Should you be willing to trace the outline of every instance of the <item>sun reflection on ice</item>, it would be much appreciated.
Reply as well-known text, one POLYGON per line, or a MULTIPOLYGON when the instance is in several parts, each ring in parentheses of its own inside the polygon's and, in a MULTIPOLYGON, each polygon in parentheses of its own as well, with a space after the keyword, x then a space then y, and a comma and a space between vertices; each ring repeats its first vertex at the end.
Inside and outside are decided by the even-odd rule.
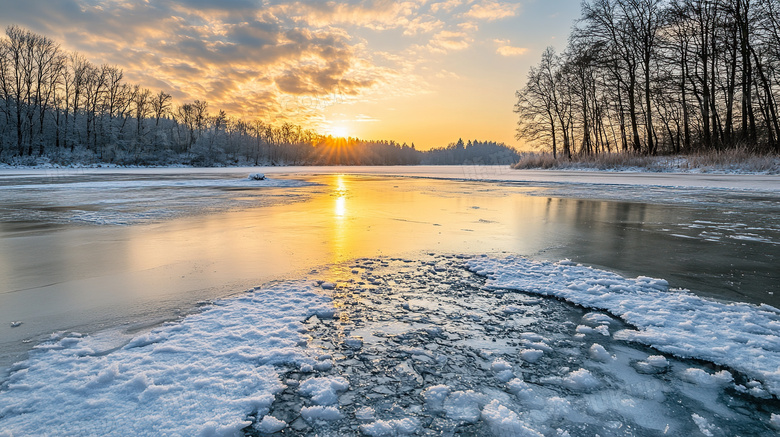
POLYGON ((333 229, 332 238, 334 262, 342 262, 351 256, 349 248, 350 231, 349 227, 350 225, 347 219, 347 186, 344 175, 336 175, 336 177, 333 195, 335 197, 333 229))
POLYGON ((336 217, 340 219, 344 218, 346 214, 346 200, 347 188, 344 179, 344 175, 336 175, 336 190, 334 194, 336 196, 335 208, 334 212, 336 217))
POLYGON ((335 212, 335 216, 340 219, 343 219, 346 213, 346 198, 343 196, 341 196, 336 199, 335 212))

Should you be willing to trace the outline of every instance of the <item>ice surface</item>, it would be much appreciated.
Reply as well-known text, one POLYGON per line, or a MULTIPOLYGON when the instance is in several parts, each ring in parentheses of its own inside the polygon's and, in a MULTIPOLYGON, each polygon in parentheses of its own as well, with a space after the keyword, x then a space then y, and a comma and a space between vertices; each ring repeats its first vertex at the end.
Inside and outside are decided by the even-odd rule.
POLYGON ((115 171, 103 177, 95 177, 87 173, 65 173, 42 178, 26 177, 9 178, 0 172, 0 203, 6 220, 42 220, 52 223, 68 223, 72 222, 96 225, 129 225, 212 211, 274 205, 296 201, 306 197, 308 193, 296 192, 296 188, 315 187, 314 183, 292 179, 270 178, 260 181, 232 174, 212 175, 195 171, 183 172, 167 176, 163 173, 151 178, 141 171, 115 171), (40 205, 32 210, 29 205, 40 205))
POLYGON ((669 290, 666 280, 643 277, 628 279, 607 271, 565 263, 540 262, 518 257, 497 258, 480 257, 469 261, 469 267, 475 272, 488 278, 488 287, 494 289, 512 289, 562 298, 585 307, 607 310, 638 329, 622 329, 613 335, 619 339, 637 341, 680 357, 701 359, 725 366, 762 381, 774 396, 780 395, 780 311, 768 305, 759 306, 742 303, 725 303, 697 296, 683 290, 669 290))
MULTIPOLYGON (((373 435, 562 436, 695 435, 709 431, 714 435, 775 435, 780 421, 777 403, 756 396, 767 382, 697 360, 685 360, 640 344, 593 332, 577 333, 577 326, 606 327, 617 333, 631 329, 626 323, 601 311, 594 311, 550 297, 531 297, 523 291, 495 288, 495 281, 467 270, 485 259, 431 254, 418 260, 371 258, 319 270, 316 275, 335 285, 326 294, 313 278, 260 289, 204 307, 204 311, 136 337, 118 349, 83 336, 58 334, 20 365, 0 391, 0 428, 8 435, 48 434, 65 435, 269 435, 373 435), (540 353, 533 363, 522 355, 532 347, 540 353), (523 311, 507 313, 502 308, 512 305, 523 311)), ((624 279, 594 269, 594 284, 610 288, 627 286, 624 279)), ((569 264, 569 276, 584 268, 569 264)), ((641 284, 660 284, 656 280, 642 279, 641 284)), ((529 276, 539 272, 529 267, 529 276)))

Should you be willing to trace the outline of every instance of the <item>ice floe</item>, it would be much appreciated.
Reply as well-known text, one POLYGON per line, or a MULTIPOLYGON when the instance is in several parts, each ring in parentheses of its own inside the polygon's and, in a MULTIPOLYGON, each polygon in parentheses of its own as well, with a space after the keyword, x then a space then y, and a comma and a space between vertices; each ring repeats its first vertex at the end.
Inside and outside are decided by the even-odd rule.
MULTIPOLYGON (((645 277, 625 278, 611 272, 565 262, 542 262, 519 257, 496 258, 478 257, 468 262, 469 267, 475 272, 488 278, 487 287, 494 289, 512 289, 549 296, 554 296, 585 307, 605 310, 621 318, 637 329, 622 329, 613 334, 615 338, 640 342, 662 351, 686 358, 697 358, 728 367, 763 382, 772 394, 780 397, 780 310, 765 304, 727 303, 697 296, 684 290, 671 290, 665 280, 645 277)), ((578 332, 587 331, 578 327, 578 332)))

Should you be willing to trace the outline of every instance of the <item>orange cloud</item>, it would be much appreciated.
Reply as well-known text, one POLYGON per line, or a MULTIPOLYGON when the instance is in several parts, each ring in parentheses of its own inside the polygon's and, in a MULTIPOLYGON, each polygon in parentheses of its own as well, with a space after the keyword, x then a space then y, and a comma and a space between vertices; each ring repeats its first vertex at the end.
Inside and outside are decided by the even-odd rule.
POLYGON ((505 57, 518 56, 525 54, 528 50, 528 48, 520 47, 506 46, 502 46, 497 49, 497 53, 505 57))
POLYGON ((471 18, 491 21, 511 17, 516 15, 520 7, 520 4, 503 3, 499 2, 490 1, 473 5, 469 11, 464 15, 471 18))
POLYGON ((468 48, 473 40, 464 32, 448 31, 444 30, 434 35, 428 46, 431 51, 442 53, 446 53, 448 51, 462 50, 468 48))

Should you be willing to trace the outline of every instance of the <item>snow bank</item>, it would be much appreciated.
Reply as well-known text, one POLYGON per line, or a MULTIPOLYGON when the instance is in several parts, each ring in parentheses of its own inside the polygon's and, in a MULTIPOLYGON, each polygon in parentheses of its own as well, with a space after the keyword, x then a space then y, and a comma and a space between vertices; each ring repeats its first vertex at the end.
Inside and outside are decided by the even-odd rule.
MULTIPOLYGON (((267 414, 276 393, 284 389, 274 365, 282 364, 297 365, 315 363, 300 332, 303 320, 310 315, 332 312, 330 299, 315 292, 312 285, 295 281, 218 302, 201 312, 137 337, 117 351, 104 350, 90 337, 67 337, 39 345, 28 360, 19 364, 0 394, 0 429, 15 435, 241 435, 241 429, 251 424, 246 415, 254 412, 260 417, 267 414)), ((270 431, 285 426, 284 422, 267 415, 258 425, 260 430, 270 431)), ((313 420, 334 418, 334 412, 325 407, 303 414, 313 420)), ((345 381, 330 381, 330 388, 339 390, 345 381)))
POLYGON ((484 256, 467 261, 471 270, 488 278, 487 287, 494 289, 511 289, 557 297, 585 307, 605 310, 623 319, 638 329, 617 331, 612 335, 617 339, 637 341, 680 357, 702 359, 728 367, 763 382, 770 393, 780 397, 780 310, 764 304, 758 306, 744 303, 724 303, 697 296, 687 291, 669 289, 666 280, 644 277, 624 278, 614 273, 574 264, 568 261, 554 263, 534 261, 519 257, 497 259, 484 256))

